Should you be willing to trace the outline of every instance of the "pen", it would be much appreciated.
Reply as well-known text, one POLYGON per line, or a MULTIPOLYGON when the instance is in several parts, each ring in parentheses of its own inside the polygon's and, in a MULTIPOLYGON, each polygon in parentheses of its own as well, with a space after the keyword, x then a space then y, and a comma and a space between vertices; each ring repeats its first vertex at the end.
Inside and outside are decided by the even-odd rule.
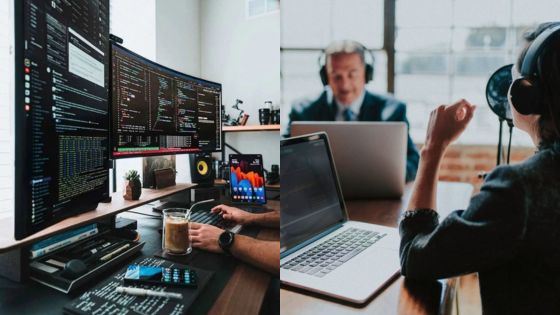
POLYGON ((99 245, 105 241, 101 239, 94 239, 85 243, 76 245, 71 251, 72 254, 77 254, 83 252, 99 245))
POLYGON ((100 261, 103 261, 111 259, 113 256, 126 249, 131 246, 129 245, 131 244, 126 244, 109 253, 105 255, 100 258, 100 261))
POLYGON ((83 252, 81 256, 82 258, 86 258, 97 253, 98 252, 108 247, 113 244, 110 242, 106 242, 101 245, 96 247, 95 247, 83 252))
POLYGON ((124 244, 126 244, 126 242, 120 241, 121 242, 117 241, 110 243, 112 244, 106 247, 94 254, 90 255, 89 254, 86 258, 82 258, 86 263, 90 263, 93 261, 99 261, 100 258, 108 253, 110 253, 116 249, 124 244))
POLYGON ((146 289, 130 287, 126 287, 120 286, 115 289, 115 292, 120 293, 139 296, 148 296, 168 298, 183 299, 183 295, 180 293, 169 292, 163 291, 158 291, 146 289))

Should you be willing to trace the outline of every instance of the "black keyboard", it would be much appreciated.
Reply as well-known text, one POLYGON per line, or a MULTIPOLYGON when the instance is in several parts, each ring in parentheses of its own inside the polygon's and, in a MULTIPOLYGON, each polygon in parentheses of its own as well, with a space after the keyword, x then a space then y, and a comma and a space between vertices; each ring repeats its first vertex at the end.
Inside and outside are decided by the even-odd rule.
POLYGON ((222 229, 230 229, 236 226, 234 222, 223 219, 221 215, 214 213, 212 213, 207 210, 201 209, 203 210, 192 211, 190 220, 193 222, 212 225, 222 229))
POLYGON ((323 277, 375 243, 388 234, 380 234, 376 232, 355 228, 351 228, 308 250, 293 258, 281 265, 281 268, 308 274, 319 277, 323 277))

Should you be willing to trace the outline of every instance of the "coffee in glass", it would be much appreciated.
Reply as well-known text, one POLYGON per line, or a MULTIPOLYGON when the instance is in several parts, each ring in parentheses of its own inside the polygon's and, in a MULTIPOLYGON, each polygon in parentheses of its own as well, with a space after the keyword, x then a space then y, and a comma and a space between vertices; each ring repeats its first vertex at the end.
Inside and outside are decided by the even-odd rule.
POLYGON ((182 208, 171 208, 163 210, 163 222, 162 245, 163 250, 166 254, 177 255, 186 255, 192 252, 192 246, 189 235, 190 214, 190 210, 182 208))

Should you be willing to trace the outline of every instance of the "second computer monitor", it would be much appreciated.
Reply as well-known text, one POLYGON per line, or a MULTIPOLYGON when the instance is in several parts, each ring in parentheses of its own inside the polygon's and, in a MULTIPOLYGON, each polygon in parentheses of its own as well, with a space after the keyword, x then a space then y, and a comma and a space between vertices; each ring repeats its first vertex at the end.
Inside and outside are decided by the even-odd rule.
POLYGON ((112 110, 112 158, 187 153, 221 151, 221 84, 193 77, 165 67, 136 54, 118 45, 112 44, 112 92, 111 96, 112 110))
POLYGON ((109 77, 109 0, 72 0, 66 1, 20 0, 14 1, 15 35, 15 124, 15 212, 14 216, 15 238, 20 239, 50 226, 70 216, 96 208, 99 202, 109 197, 109 106, 108 99, 109 77))

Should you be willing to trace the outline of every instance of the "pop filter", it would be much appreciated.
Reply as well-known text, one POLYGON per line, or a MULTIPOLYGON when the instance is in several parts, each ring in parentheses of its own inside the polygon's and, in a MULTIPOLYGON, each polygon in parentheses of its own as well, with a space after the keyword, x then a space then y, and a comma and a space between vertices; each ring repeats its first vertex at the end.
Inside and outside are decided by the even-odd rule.
POLYGON ((511 144, 511 140, 513 125, 512 113, 509 105, 508 96, 509 89, 512 82, 513 81, 511 71, 513 64, 507 65, 500 68, 493 73, 488 82, 486 88, 486 98, 490 108, 499 118, 499 135, 497 157, 497 165, 500 165, 502 160, 502 129, 503 121, 505 120, 509 127, 509 139, 507 155, 507 163, 509 165, 511 144))
POLYGON ((500 68, 493 73, 488 82, 486 88, 486 98, 490 108, 500 119, 506 120, 508 124, 512 124, 512 115, 508 100, 508 91, 512 81, 511 69, 513 64, 507 65, 500 68))

